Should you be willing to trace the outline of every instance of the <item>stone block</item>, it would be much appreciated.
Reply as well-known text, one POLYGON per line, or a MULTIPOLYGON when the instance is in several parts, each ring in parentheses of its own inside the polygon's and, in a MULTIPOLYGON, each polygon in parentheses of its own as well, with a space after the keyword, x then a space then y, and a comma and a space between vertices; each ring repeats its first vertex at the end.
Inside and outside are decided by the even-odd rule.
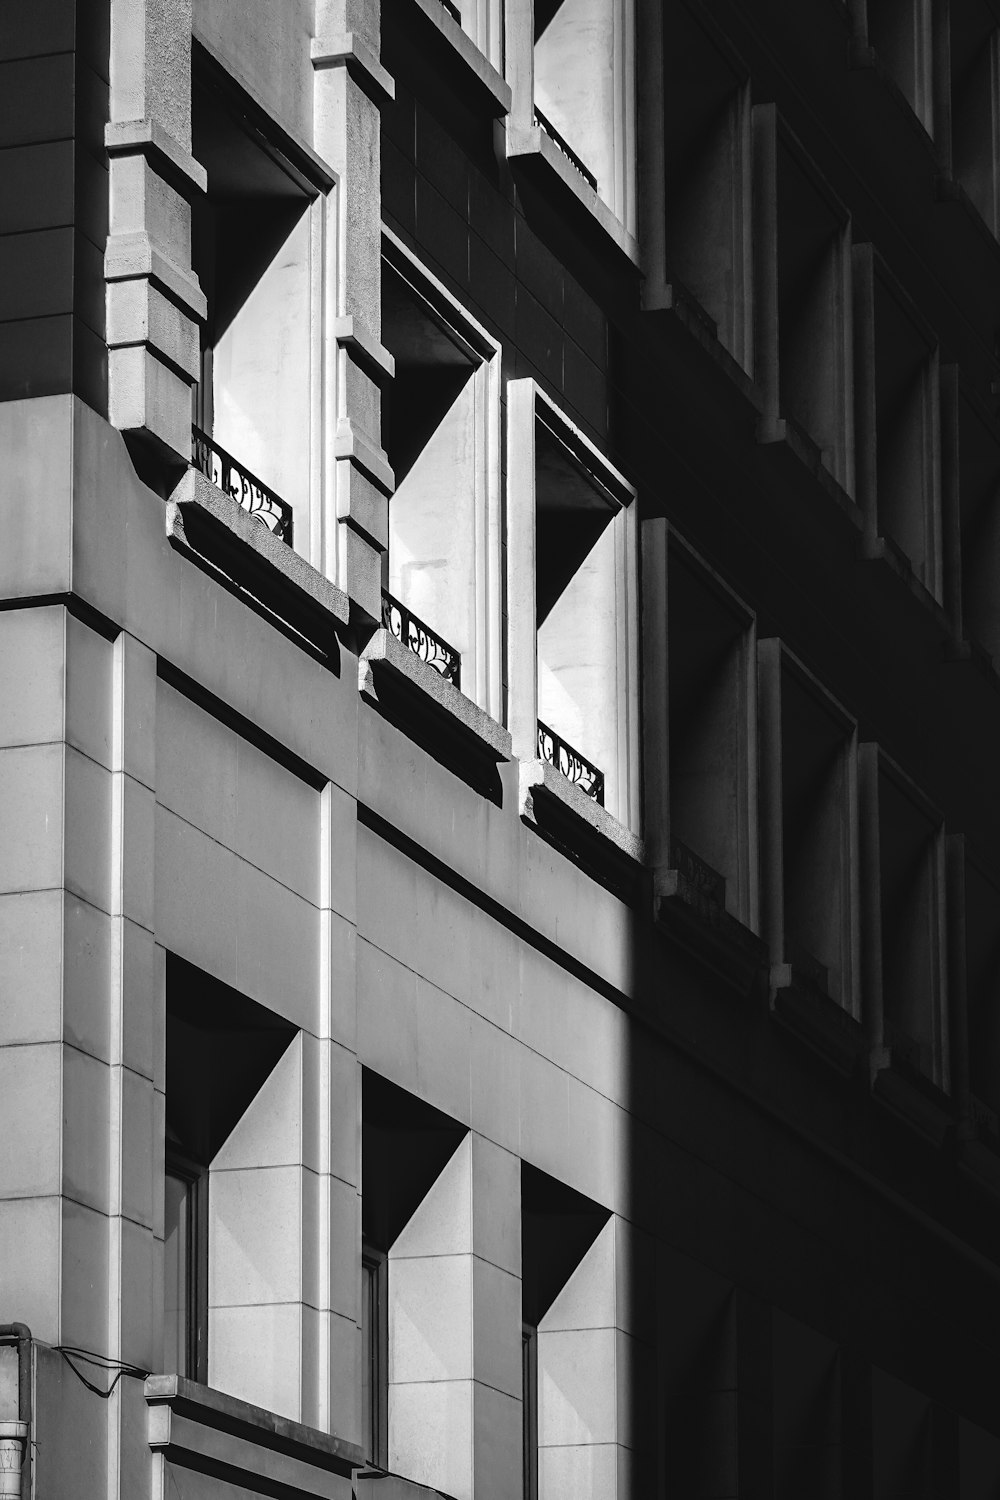
POLYGON ((472 1446, 473 1386, 471 1381, 439 1380, 391 1387, 389 1408, 389 1467, 401 1475, 441 1491, 457 1500, 472 1500, 472 1446))
POLYGON ((301 1349, 302 1343, 301 1310, 297 1302, 283 1305, 268 1304, 253 1306, 214 1307, 210 1310, 209 1347, 209 1384, 221 1391, 294 1420, 299 1420, 301 1397, 301 1349))
POLYGON ((298 1302, 301 1295, 301 1248, 302 1174, 299 1167, 269 1167, 212 1172, 210 1190, 210 1267, 209 1302, 212 1309, 298 1302))
POLYGON ((408 1259, 390 1258, 391 1306, 389 1360, 390 1384, 461 1382, 471 1380, 473 1371, 472 1314, 472 1260, 469 1255, 437 1255, 408 1259))
POLYGON ((0 700, 5 704, 0 726, 0 748, 57 742, 63 735, 65 691, 65 614, 61 605, 6 611, 0 618, 0 700))

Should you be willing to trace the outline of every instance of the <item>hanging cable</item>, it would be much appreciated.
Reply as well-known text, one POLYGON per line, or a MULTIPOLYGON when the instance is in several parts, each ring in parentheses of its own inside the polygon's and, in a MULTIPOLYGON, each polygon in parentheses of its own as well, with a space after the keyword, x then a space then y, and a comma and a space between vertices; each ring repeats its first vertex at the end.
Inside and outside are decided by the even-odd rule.
POLYGON ((150 1372, 130 1363, 117 1360, 72 1346, 50 1346, 60 1355, 75 1375, 87 1389, 104 1400, 109 1400, 122 1376, 140 1379, 145 1379, 150 1372), (109 1387, 105 1388, 96 1384, 87 1377, 74 1361, 79 1361, 92 1366, 108 1375, 114 1374, 109 1387))

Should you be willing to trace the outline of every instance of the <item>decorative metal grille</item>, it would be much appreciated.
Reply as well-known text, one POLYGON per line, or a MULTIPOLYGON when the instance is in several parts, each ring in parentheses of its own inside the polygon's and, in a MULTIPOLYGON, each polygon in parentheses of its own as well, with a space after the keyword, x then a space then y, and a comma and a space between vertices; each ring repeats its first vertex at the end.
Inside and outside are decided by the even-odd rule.
POLYGON ((293 510, 291 506, 273 492, 200 429, 192 427, 193 447, 192 462, 211 482, 234 499, 250 515, 288 545, 292 545, 293 510))
POLYGON ((382 596, 382 620, 384 627, 418 657, 456 687, 460 688, 461 657, 459 652, 447 643, 411 611, 383 589, 382 596))
POLYGON ((672 865, 692 888, 700 894, 719 906, 724 908, 726 882, 724 877, 681 841, 674 838, 671 842, 671 859, 672 865))
POLYGON ((604 772, 591 763, 550 728, 538 720, 537 727, 537 747, 540 758, 555 766, 560 773, 600 805, 604 805, 605 781, 604 772))
POLYGON ((563 137, 540 110, 536 106, 534 110, 534 123, 542 128, 559 150, 596 193, 598 184, 596 176, 592 173, 563 137))

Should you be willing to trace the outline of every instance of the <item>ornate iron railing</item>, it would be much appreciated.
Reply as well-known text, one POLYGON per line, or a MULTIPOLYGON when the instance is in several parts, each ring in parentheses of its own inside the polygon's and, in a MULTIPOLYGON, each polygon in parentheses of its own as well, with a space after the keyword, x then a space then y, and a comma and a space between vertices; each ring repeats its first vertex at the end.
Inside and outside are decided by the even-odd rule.
POLYGON ((539 720, 537 724, 537 747, 540 758, 555 766, 560 773, 600 805, 604 805, 605 781, 604 772, 591 763, 557 734, 539 720))
POLYGON ((596 176, 591 172, 561 134, 535 105, 534 111, 534 123, 541 127, 550 138, 558 149, 596 193, 598 184, 596 176))
POLYGON ((726 881, 724 877, 681 841, 675 838, 671 842, 671 857, 672 865, 694 890, 721 907, 725 906, 726 881))
POLYGON ((407 607, 383 589, 382 594, 382 622, 387 630, 455 687, 460 688, 461 657, 459 652, 440 637, 407 607))
POLYGON ((192 463, 215 485, 233 498, 238 504, 282 541, 292 545, 293 517, 292 507, 278 496, 199 428, 193 427, 192 463))

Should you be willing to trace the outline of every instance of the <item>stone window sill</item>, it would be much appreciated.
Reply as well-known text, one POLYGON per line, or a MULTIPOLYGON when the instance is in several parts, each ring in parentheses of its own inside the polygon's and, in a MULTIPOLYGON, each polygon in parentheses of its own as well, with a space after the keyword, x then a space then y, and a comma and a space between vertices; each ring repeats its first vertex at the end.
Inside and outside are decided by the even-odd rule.
POLYGON ((624 894, 629 894, 639 878, 644 859, 643 842, 607 810, 571 782, 547 761, 539 759, 522 762, 519 769, 519 811, 522 820, 604 884, 624 894))
POLYGON ((859 1021, 841 1006, 836 1000, 802 979, 791 964, 773 965, 771 973, 772 1013, 784 1027, 843 1072, 852 1073, 867 1047, 864 1031, 859 1021))
MULTIPOLYGON (((486 107, 495 118, 504 117, 511 108, 512 97, 509 85, 472 39, 439 0, 408 0, 411 12, 419 12, 421 23, 433 27, 438 36, 457 54, 463 65, 463 91, 475 95, 478 103, 486 107)), ((383 27, 388 23, 383 18, 383 27)))
POLYGON ((942 1146, 954 1122, 954 1113, 949 1096, 928 1078, 921 1074, 896 1048, 885 1047, 876 1049, 872 1059, 873 1075, 872 1091, 875 1099, 902 1119, 936 1147, 942 1146))
POLYGON ((187 469, 173 491, 166 511, 166 528, 170 544, 216 576, 220 575, 246 597, 248 603, 285 625, 326 658, 339 662, 338 635, 349 626, 349 602, 346 595, 325 577, 195 468, 187 469))
POLYGON ((507 119, 507 159, 522 160, 526 167, 537 171, 540 182, 557 206, 583 208, 598 223, 617 250, 635 266, 639 266, 639 250, 637 242, 613 213, 540 125, 524 126, 507 119))
POLYGON ((767 949, 763 940, 677 869, 665 869, 657 876, 657 888, 654 900, 654 918, 661 931, 707 965, 730 987, 746 998, 767 972, 767 949))
POLYGON ((496 801, 500 794, 497 763, 511 759, 511 735, 481 708, 384 628, 379 628, 362 651, 359 660, 359 691, 363 699, 402 731, 420 743, 463 779, 496 801))
POLYGON ((265 1481, 267 1493, 292 1493, 331 1500, 352 1500, 352 1472, 365 1463, 360 1447, 177 1375, 151 1375, 143 1384, 148 1413, 148 1442, 151 1449, 179 1467, 211 1473, 244 1491, 258 1493, 265 1481))

